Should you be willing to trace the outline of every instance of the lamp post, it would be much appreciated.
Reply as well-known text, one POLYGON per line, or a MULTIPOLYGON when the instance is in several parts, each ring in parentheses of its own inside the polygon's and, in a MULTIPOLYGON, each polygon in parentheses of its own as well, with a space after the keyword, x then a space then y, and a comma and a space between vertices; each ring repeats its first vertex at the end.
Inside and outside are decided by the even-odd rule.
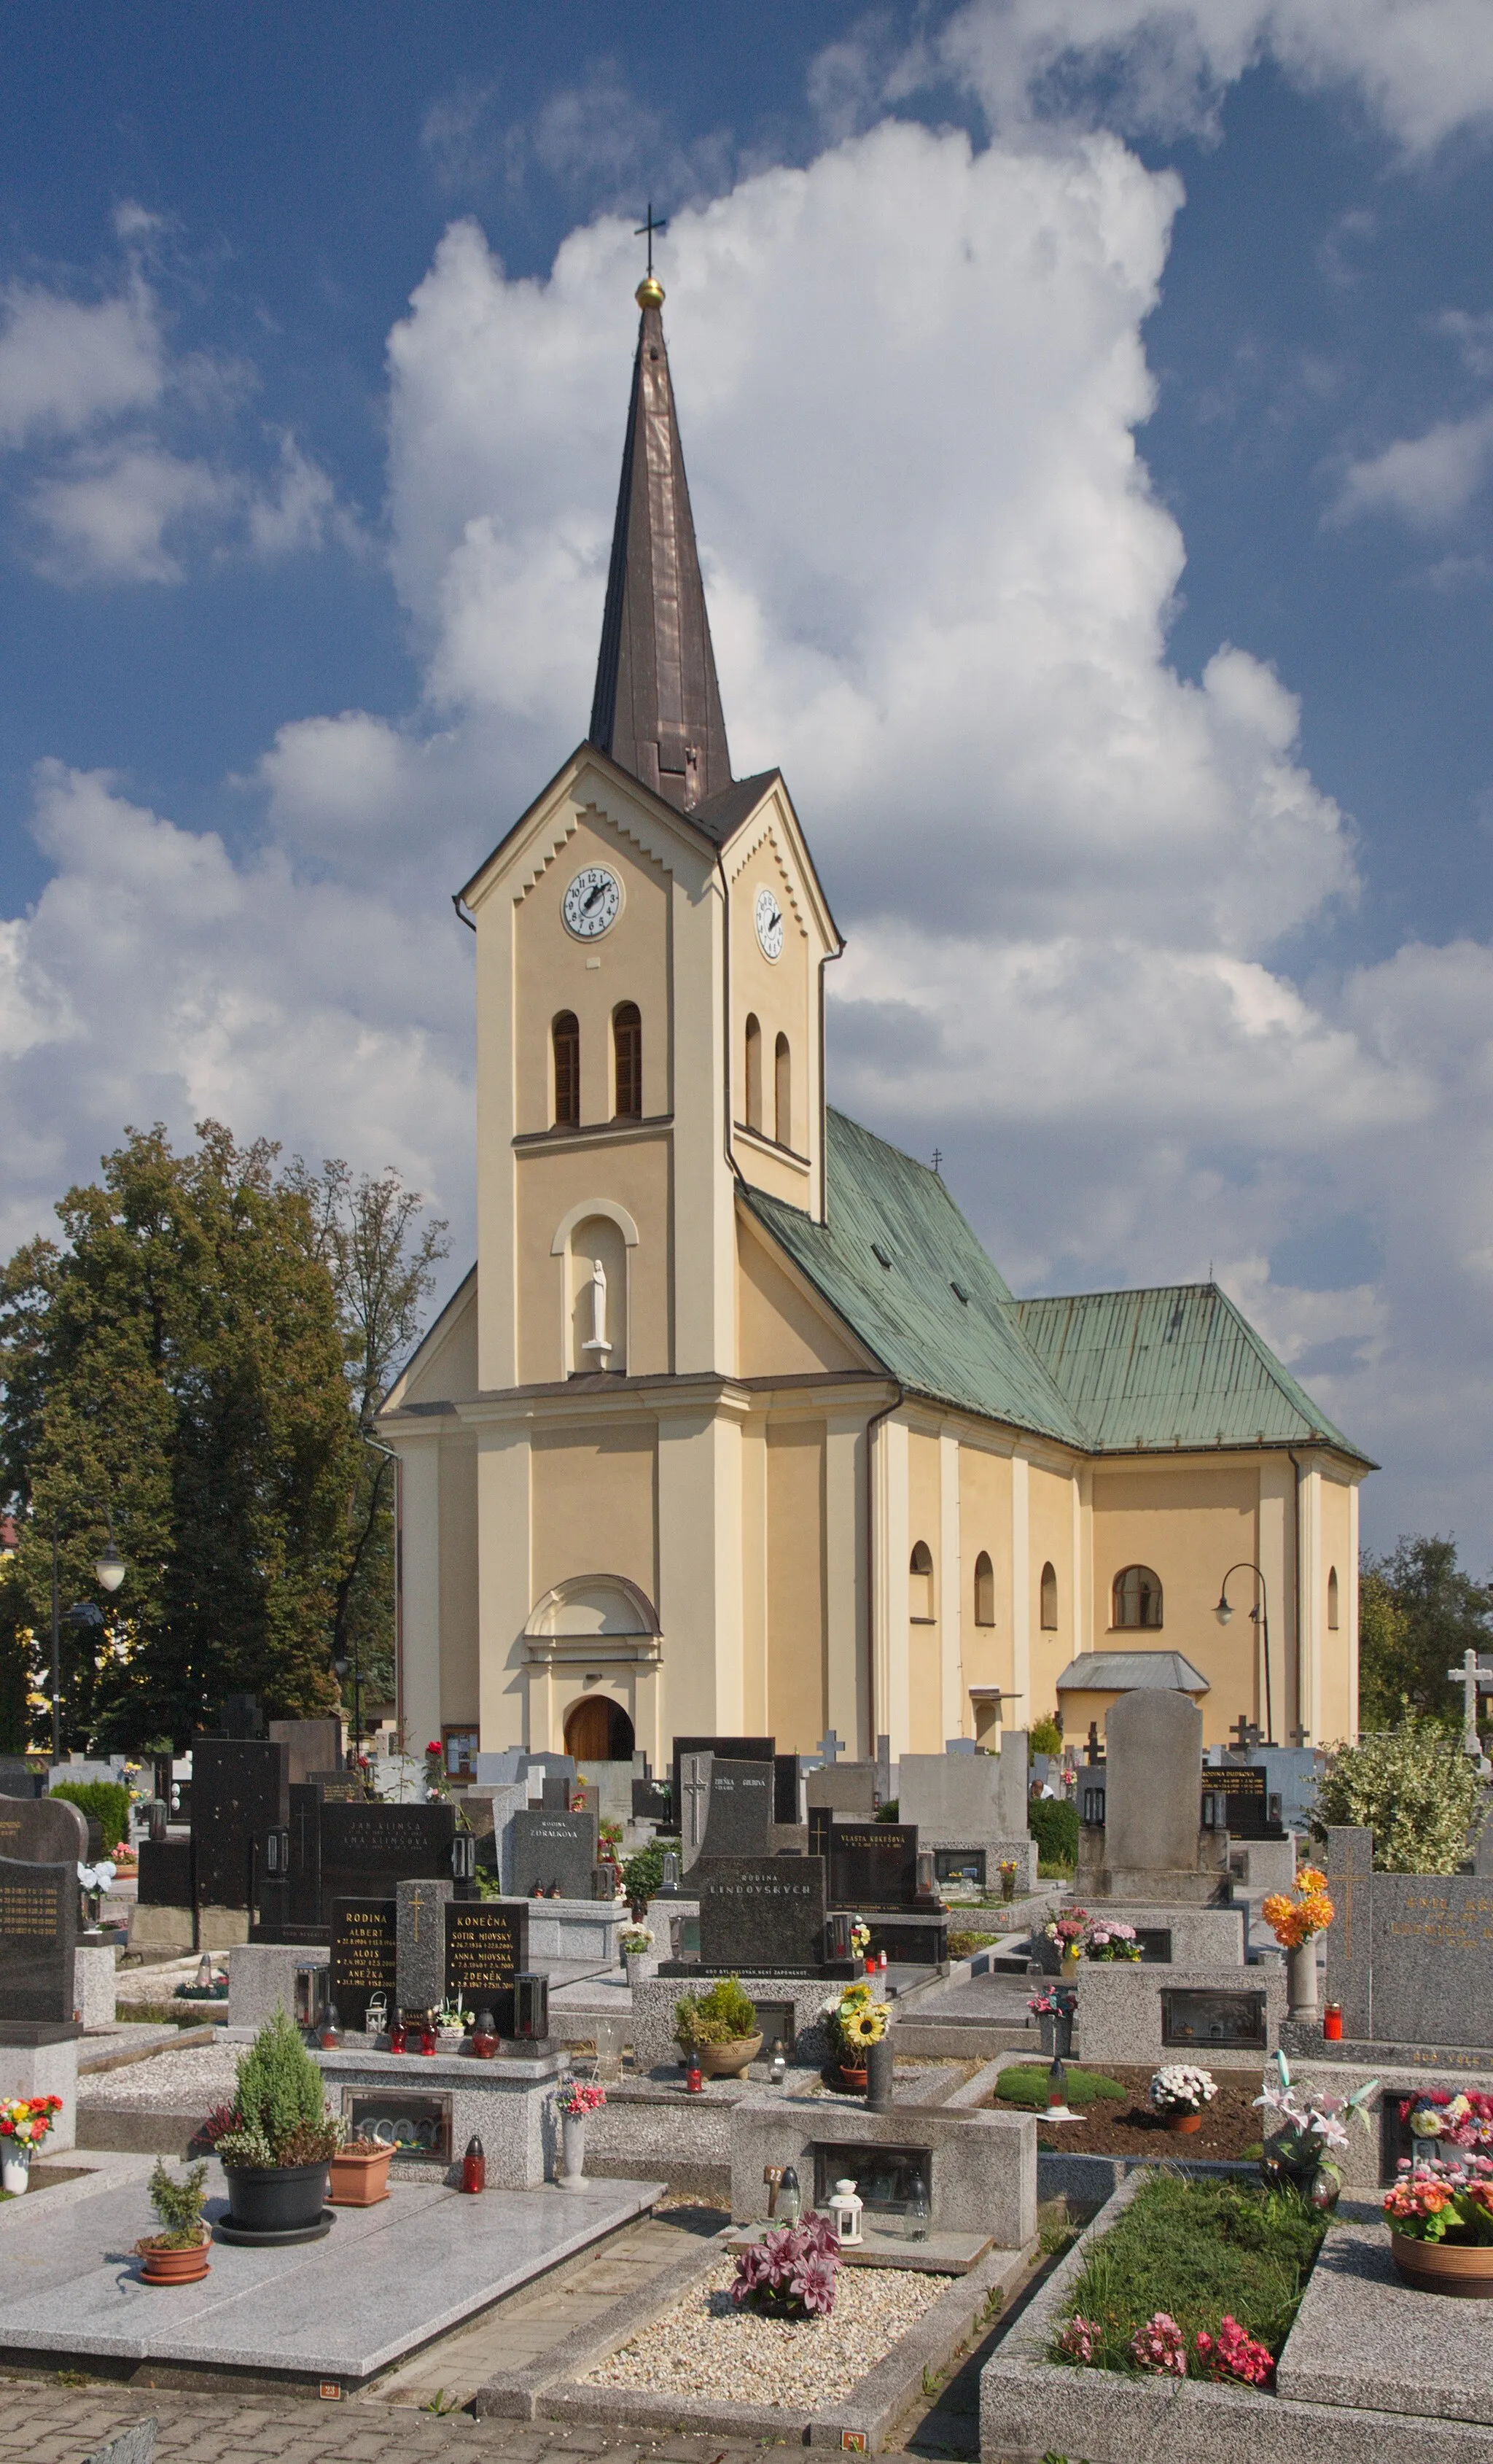
POLYGON ((335 1660, 332 1666, 340 1685, 351 1669, 353 1703, 354 1768, 361 1760, 361 1673, 356 1639, 352 1646, 350 1659, 345 1657, 335 1660))
MULTIPOLYGON (((63 1618, 59 1613, 59 1526, 54 1521, 51 1536, 51 1683, 52 1763, 60 1762, 61 1733, 60 1626, 64 1621, 77 1627, 102 1626, 103 1618, 95 1603, 74 1603, 63 1618)), ((111 1518, 107 1544, 95 1561, 94 1572, 101 1589, 112 1595, 118 1591, 126 1573, 126 1563, 115 1544, 111 1518)))
POLYGON ((1238 1561, 1225 1572, 1215 1612, 1220 1625, 1226 1626, 1233 1613, 1226 1592, 1227 1581, 1235 1571, 1247 1571, 1254 1574, 1260 1588, 1259 1603, 1249 1614, 1259 1628, 1263 1649, 1265 1726, 1265 1743, 1273 1745, 1273 1721, 1266 1585, 1262 1570, 1252 1561, 1238 1561))

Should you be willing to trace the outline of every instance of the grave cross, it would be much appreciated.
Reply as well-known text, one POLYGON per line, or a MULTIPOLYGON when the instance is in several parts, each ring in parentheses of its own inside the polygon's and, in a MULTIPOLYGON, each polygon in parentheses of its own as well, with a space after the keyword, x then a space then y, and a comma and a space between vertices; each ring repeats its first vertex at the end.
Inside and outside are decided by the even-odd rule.
POLYGON ((700 1769, 700 1757, 686 1757, 681 1781, 681 1793, 684 1799, 685 1827, 683 1837, 688 1847, 697 1849, 703 1839, 706 1824, 705 1806, 709 1796, 709 1785, 700 1769))
POLYGON ((1462 1683, 1464 1704, 1463 1751, 1481 1764, 1482 1756, 1477 1727, 1477 1703, 1480 1692, 1485 1695, 1493 1691, 1493 1664, 1479 1661, 1475 1650, 1469 1648, 1464 1652, 1461 1667, 1447 1670, 1448 1682, 1462 1683))
POLYGON ((1243 1714, 1241 1714, 1229 1733, 1237 1749, 1242 1752, 1253 1741, 1253 1736, 1258 1735, 1258 1730, 1254 1730, 1252 1736, 1252 1725, 1243 1714))
POLYGON ((420 1915, 423 1908, 428 1905, 428 1902, 421 1890, 417 1889, 409 1895, 408 1904, 412 1914, 412 1938, 417 1943, 420 1936, 420 1915))
POLYGON ((1298 1748, 1305 1748, 1309 1742, 1309 1731, 1306 1727, 1298 1725, 1289 1731, 1290 1744, 1298 1748))
POLYGON ((843 1742, 831 1727, 818 1743, 816 1749, 823 1758, 826 1763, 832 1766, 836 1764, 839 1752, 843 1749, 843 1742))
POLYGON ((1087 1762, 1091 1766, 1098 1765, 1103 1759, 1100 1749, 1100 1740, 1097 1720, 1090 1720, 1086 1753, 1087 1762))

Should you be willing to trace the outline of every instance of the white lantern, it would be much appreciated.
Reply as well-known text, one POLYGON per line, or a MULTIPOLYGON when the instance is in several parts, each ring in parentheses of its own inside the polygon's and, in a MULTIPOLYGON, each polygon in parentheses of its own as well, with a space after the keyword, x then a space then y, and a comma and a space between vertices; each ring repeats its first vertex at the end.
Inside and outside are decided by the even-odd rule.
POLYGON ((833 2228, 842 2246, 860 2246, 862 2242, 862 2220, 864 2202, 857 2194, 855 2180, 845 2179, 836 2183, 833 2194, 828 2203, 833 2228))

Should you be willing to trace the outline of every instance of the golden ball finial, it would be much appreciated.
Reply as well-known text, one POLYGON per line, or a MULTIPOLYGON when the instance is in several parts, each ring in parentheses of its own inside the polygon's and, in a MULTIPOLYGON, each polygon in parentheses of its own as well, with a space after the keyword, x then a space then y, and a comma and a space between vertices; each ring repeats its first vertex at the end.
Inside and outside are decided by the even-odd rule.
POLYGON ((650 271, 638 285, 635 297, 641 310, 661 308, 666 296, 662 286, 650 271))

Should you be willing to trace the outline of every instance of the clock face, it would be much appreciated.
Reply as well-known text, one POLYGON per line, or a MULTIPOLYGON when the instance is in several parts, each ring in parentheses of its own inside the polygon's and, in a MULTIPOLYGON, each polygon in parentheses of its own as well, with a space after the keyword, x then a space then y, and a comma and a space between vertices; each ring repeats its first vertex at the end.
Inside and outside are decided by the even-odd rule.
POLYGON ((611 926, 620 911, 622 900, 621 886, 613 873, 603 867, 588 867, 578 872, 565 892, 562 904, 562 918, 570 933, 584 940, 596 939, 611 926))
POLYGON ((764 955, 774 962, 779 957, 783 947, 784 924, 780 906, 773 891, 765 886, 757 891, 755 907, 755 919, 757 937, 764 955))

